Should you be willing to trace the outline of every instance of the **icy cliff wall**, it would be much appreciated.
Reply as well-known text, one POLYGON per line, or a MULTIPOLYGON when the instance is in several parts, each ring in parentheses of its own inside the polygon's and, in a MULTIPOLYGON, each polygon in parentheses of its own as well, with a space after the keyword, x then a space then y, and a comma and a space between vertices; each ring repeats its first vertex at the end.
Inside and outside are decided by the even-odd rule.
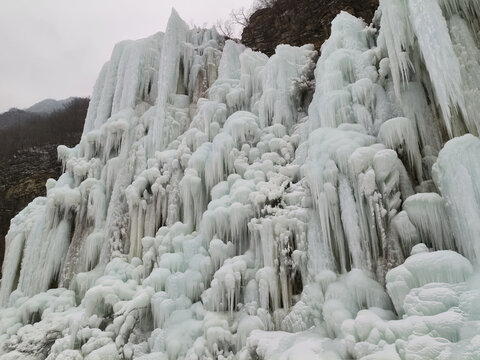
MULTIPOLYGON (((35 198, 46 194, 45 183, 50 177, 57 177, 61 175, 62 171, 61 163, 57 160, 57 145, 66 144, 73 146, 78 143, 83 129, 84 121, 88 106, 88 99, 70 98, 65 107, 61 106, 54 112, 44 112, 45 102, 41 102, 26 110, 13 109, 0 115, 0 264, 3 264, 5 239, 10 225, 10 220, 35 198)), ((56 101, 51 100, 50 106, 60 106, 56 101)))
POLYGON ((66 172, 57 180, 47 181, 47 197, 36 199, 16 217, 7 236, 7 254, 0 291, 0 337, 2 360, 30 356, 40 359, 281 359, 298 358, 357 359, 468 359, 480 356, 477 303, 480 299, 478 283, 480 198, 480 154, 475 77, 480 76, 479 33, 480 6, 476 2, 445 0, 381 0, 380 30, 346 13, 338 14, 316 65, 314 46, 278 46, 272 58, 219 37, 215 30, 189 29, 174 11, 165 32, 143 40, 119 43, 96 82, 81 142, 74 148, 58 147, 66 172))

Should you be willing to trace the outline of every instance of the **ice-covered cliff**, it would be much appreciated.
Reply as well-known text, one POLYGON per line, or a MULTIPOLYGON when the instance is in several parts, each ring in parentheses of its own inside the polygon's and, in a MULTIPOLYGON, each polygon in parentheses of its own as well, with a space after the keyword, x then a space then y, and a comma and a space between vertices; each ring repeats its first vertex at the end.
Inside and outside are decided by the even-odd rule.
POLYGON ((344 12, 332 22, 332 36, 324 43, 319 61, 312 46, 294 47, 282 44, 270 58, 231 41, 225 42, 214 30, 189 29, 174 11, 165 32, 146 39, 119 43, 97 79, 80 143, 75 148, 58 147, 66 172, 57 180, 47 181, 47 198, 37 198, 11 222, 0 292, 0 359, 133 359, 480 359, 480 288, 478 266, 480 259, 480 106, 478 101, 480 78, 480 4, 473 0, 382 0, 373 27, 344 12))

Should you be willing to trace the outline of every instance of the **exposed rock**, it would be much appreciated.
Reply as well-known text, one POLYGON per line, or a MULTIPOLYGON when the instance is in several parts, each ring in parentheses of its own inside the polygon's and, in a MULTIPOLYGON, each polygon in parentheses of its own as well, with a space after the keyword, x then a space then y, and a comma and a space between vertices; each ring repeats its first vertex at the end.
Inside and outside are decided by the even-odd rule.
POLYGON ((249 25, 244 28, 242 35, 242 43, 254 50, 263 52, 270 56, 274 53, 276 46, 280 44, 287 44, 299 46, 309 43, 313 43, 318 51, 321 45, 330 36, 331 22, 340 11, 345 11, 362 18, 369 24, 378 6, 378 0, 278 0, 272 8, 260 9, 251 16, 249 25))

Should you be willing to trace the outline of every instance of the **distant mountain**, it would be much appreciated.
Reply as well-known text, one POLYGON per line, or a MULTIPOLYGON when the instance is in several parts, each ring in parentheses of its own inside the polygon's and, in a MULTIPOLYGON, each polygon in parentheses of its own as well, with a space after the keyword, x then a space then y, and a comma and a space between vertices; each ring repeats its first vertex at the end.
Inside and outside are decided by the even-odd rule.
POLYGON ((48 99, 43 100, 24 110, 25 111, 30 112, 47 114, 56 111, 66 109, 64 108, 76 98, 70 97, 62 100, 48 99))
MULTIPOLYGON (((0 159, 10 156, 19 150, 26 149, 36 146, 42 146, 45 144, 70 144, 66 137, 70 136, 70 134, 81 134, 86 113, 88 107, 89 99, 85 98, 72 97, 67 99, 59 101, 48 99, 34 105, 24 110, 14 108, 0 115, 0 159)), ((75 135, 75 140, 71 145, 76 144, 80 138, 75 135)))
POLYGON ((12 108, 6 112, 0 114, 0 129, 4 129, 13 125, 24 124, 29 121, 35 121, 56 112, 67 110, 72 105, 84 99, 77 97, 70 97, 62 100, 46 99, 41 101, 29 107, 24 109, 12 108))
POLYGON ((37 113, 13 108, 8 111, 4 113, 0 114, 0 130, 3 129, 8 128, 16 124, 25 123, 36 118, 38 118, 41 116, 37 113))

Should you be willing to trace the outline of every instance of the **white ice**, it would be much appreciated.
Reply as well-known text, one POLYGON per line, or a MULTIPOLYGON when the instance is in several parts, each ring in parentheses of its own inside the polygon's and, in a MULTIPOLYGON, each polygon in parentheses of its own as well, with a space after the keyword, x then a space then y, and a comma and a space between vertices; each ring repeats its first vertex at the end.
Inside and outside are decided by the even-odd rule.
POLYGON ((332 21, 332 34, 322 47, 319 59, 312 45, 297 47, 280 44, 271 58, 219 35, 215 29, 190 29, 174 10, 165 31, 142 40, 120 42, 101 71, 94 88, 80 144, 72 148, 60 146, 57 153, 65 171, 58 180, 48 179, 46 197, 36 199, 13 219, 8 233, 0 290, 0 359, 78 360, 87 359, 244 359, 480 359, 479 304, 480 151, 478 106, 480 4, 469 0, 381 0, 374 24, 370 26, 344 11, 332 21))

